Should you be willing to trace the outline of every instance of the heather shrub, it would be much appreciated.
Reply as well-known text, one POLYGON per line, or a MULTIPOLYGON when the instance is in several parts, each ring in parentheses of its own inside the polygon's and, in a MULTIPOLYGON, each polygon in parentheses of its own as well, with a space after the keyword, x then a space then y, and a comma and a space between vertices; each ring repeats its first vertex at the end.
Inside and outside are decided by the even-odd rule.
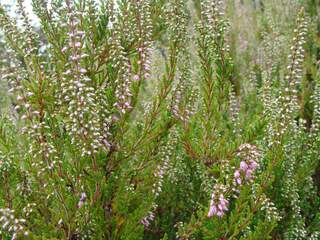
POLYGON ((32 6, 37 25, 27 10, 25 1, 17 0, 16 15, 11 15, 9 9, 0 3, 0 80, 1 91, 0 132, 0 239, 240 239, 320 239, 319 161, 320 141, 319 10, 319 2, 304 0, 269 1, 169 0, 119 0, 115 1, 73 0, 32 0, 32 6))

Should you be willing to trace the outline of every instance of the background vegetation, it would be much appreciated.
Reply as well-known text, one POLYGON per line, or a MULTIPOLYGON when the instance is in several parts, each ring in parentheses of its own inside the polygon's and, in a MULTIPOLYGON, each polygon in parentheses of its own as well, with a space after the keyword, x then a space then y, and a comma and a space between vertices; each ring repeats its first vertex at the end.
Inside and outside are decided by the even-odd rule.
POLYGON ((192 0, 105 0, 32 0, 33 11, 37 17, 40 26, 33 26, 23 0, 17 0, 17 14, 13 17, 6 6, 0 3, 0 94, 0 239, 70 239, 151 239, 204 239, 217 240, 236 239, 257 240, 261 239, 320 240, 320 164, 320 74, 319 70, 320 50, 320 2, 316 0, 192 0))

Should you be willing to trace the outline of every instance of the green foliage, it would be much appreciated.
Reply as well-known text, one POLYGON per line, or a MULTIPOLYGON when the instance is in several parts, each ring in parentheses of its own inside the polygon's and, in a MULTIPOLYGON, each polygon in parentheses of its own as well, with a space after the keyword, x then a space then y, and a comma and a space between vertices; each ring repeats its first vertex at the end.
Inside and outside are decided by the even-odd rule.
POLYGON ((319 158, 320 140, 319 1, 295 0, 278 1, 160 0, 124 0, 106 1, 84 0, 32 0, 32 6, 39 25, 33 26, 23 0, 17 0, 17 16, 12 17, 4 6, 0 4, 0 58, 1 100, 0 139, 0 239, 111 239, 115 240, 188 239, 304 239, 315 240, 320 238, 319 158))

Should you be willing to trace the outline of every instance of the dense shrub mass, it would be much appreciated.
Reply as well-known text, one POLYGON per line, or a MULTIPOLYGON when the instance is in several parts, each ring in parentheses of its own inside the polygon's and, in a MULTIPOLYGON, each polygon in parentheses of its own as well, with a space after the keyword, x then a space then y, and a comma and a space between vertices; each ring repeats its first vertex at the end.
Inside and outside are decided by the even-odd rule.
POLYGON ((32 0, 33 11, 37 17, 36 25, 26 10, 26 2, 17 0, 17 14, 13 16, 6 5, 0 3, 0 77, 1 81, 0 144, 0 239, 30 239, 41 240, 68 239, 150 240, 155 239, 258 240, 263 239, 320 240, 320 73, 319 69, 320 53, 320 3, 316 0, 224 0, 51 0, 32 0))

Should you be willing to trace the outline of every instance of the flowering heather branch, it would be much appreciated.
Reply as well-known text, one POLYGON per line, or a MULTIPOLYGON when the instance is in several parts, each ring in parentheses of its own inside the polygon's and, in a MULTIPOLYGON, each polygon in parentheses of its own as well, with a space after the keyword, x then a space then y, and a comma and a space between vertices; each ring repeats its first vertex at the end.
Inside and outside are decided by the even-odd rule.
POLYGON ((18 0, 17 3, 17 12, 18 16, 21 16, 22 22, 23 31, 22 33, 25 37, 26 42, 26 46, 24 46, 26 50, 26 54, 25 57, 32 53, 35 54, 37 53, 37 46, 39 41, 37 36, 33 29, 32 28, 30 19, 28 17, 27 13, 26 13, 24 4, 25 4, 24 0, 18 0))
POLYGON ((287 131, 294 129, 296 123, 294 119, 297 114, 299 109, 298 100, 298 87, 302 77, 302 67, 304 56, 304 51, 303 47, 305 43, 305 40, 307 32, 307 22, 305 19, 303 10, 302 10, 297 20, 297 26, 294 32, 293 44, 291 48, 291 52, 288 56, 289 61, 289 65, 287 67, 287 72, 285 76, 285 80, 282 82, 283 87, 278 98, 270 102, 271 108, 266 106, 268 109, 274 109, 270 111, 272 112, 271 117, 275 120, 270 120, 268 128, 269 144, 281 144, 281 139, 287 131), (276 106, 280 105, 280 111, 276 106))
POLYGON ((150 77, 152 44, 152 29, 150 13, 151 9, 149 1, 135 1, 132 5, 135 14, 131 16, 126 16, 130 10, 129 5, 123 5, 121 8, 127 22, 124 26, 120 23, 115 22, 114 27, 115 33, 112 39, 112 48, 111 53, 114 63, 114 65, 119 67, 118 78, 116 81, 117 87, 115 93, 118 100, 113 105, 118 108, 120 116, 128 112, 131 112, 135 106, 138 98, 142 83, 150 77), (135 48, 136 57, 136 61, 131 61, 124 50, 126 50, 121 46, 122 38, 122 32, 124 28, 131 34, 133 28, 136 34, 128 38, 130 39, 128 40, 135 41, 136 49, 135 48), (130 17, 134 18, 136 22, 134 25, 129 21, 130 17), (131 29, 127 28, 131 24, 131 29))
POLYGON ((140 82, 144 79, 148 79, 150 76, 151 65, 152 39, 153 29, 152 25, 151 12, 151 5, 150 1, 137 1, 136 5, 137 17, 138 21, 137 22, 139 35, 138 33, 138 46, 137 50, 138 54, 138 59, 137 63, 139 67, 137 74, 134 76, 134 80, 140 82))
MULTIPOLYGON (((17 94, 15 110, 23 113, 20 118, 28 123, 21 130, 27 134, 27 135, 34 144, 30 144, 28 154, 32 155, 36 158, 40 155, 43 161, 41 164, 42 169, 39 173, 45 170, 49 170, 53 167, 52 163, 49 159, 49 157, 55 150, 54 146, 47 141, 46 130, 47 126, 44 121, 44 117, 46 113, 44 96, 45 92, 44 86, 46 82, 45 71, 41 56, 38 53, 36 35, 33 31, 23 7, 23 1, 18 1, 18 8, 23 19, 22 31, 18 30, 17 24, 6 15, 2 15, 4 21, 12 27, 16 29, 15 35, 27 38, 26 44, 22 45, 22 48, 18 48, 12 40, 9 40, 10 46, 15 49, 17 54, 21 54, 24 60, 14 61, 13 67, 16 69, 15 73, 10 74, 10 92, 17 94), (40 96, 35 100, 35 95, 40 96)), ((32 163, 38 165, 40 163, 32 163)), ((7 37, 10 37, 9 32, 7 37)))
MULTIPOLYGON (((170 157, 172 157, 173 151, 173 150, 172 146, 168 145, 163 147, 160 153, 162 164, 158 165, 154 174, 156 181, 153 185, 152 193, 156 201, 162 191, 163 186, 164 182, 164 177, 168 174, 168 170, 170 166, 170 157)), ((146 228, 150 226, 151 222, 154 220, 155 216, 155 212, 158 208, 158 204, 155 202, 152 203, 152 208, 148 213, 148 215, 141 220, 141 222, 146 228)), ((176 139, 173 139, 172 144, 173 142, 176 139)))
POLYGON ((219 217, 222 217, 228 209, 228 206, 229 202, 225 197, 224 195, 227 190, 224 186, 218 185, 216 185, 214 191, 211 196, 210 204, 210 208, 208 214, 209 219, 211 216, 216 215, 219 217))
POLYGON ((288 113, 283 116, 291 116, 296 112, 298 107, 297 92, 297 86, 301 83, 302 73, 302 67, 304 56, 304 51, 303 47, 305 43, 305 40, 307 32, 307 22, 304 16, 303 10, 297 20, 297 28, 293 30, 295 35, 293 39, 293 44, 291 48, 291 52, 288 56, 289 61, 289 65, 287 67, 287 73, 285 77, 285 81, 284 86, 285 88, 282 96, 282 100, 284 105, 283 111, 287 111, 285 112, 288 113))
POLYGON ((22 33, 18 29, 16 21, 10 18, 8 14, 5 12, 4 8, 1 4, 0 7, 0 13, 1 13, 0 17, 0 21, 1 25, 6 37, 12 48, 16 50, 17 51, 19 55, 23 56, 27 55, 24 48, 22 47, 26 44, 24 43, 23 45, 23 37, 22 33))
POLYGON ((266 212, 266 217, 269 222, 275 221, 273 220, 280 221, 282 219, 281 215, 280 215, 278 210, 275 206, 275 205, 270 199, 265 196, 262 197, 261 210, 266 212))
POLYGON ((308 10, 315 19, 317 14, 306 0, 261 1, 257 1, 181 0, 111 0, 107 1, 87 0, 31 0, 38 25, 33 25, 34 20, 27 11, 27 1, 17 0, 16 14, 13 18, 7 8, 0 4, 0 185, 0 239, 126 239, 272 239, 318 239, 319 217, 316 213, 320 206, 317 186, 319 162, 319 86, 316 71, 318 34, 308 34, 308 10), (296 8, 307 4, 306 13, 302 9, 295 24, 296 8), (312 105, 304 103, 308 98, 315 82, 312 105), (308 121, 302 120, 301 112, 310 114, 308 121), (243 12, 240 22, 237 7, 243 12))
POLYGON ((129 60, 125 55, 125 53, 122 48, 123 48, 120 44, 120 39, 114 39, 114 40, 113 44, 115 51, 111 53, 111 54, 114 59, 114 63, 115 65, 120 67, 120 71, 118 73, 118 77, 115 83, 117 86, 115 93, 116 99, 117 97, 117 102, 114 103, 114 105, 119 111, 120 115, 124 115, 128 110, 132 108, 131 104, 131 100, 130 100, 132 95, 131 90, 132 81, 131 66, 129 62, 129 60))
POLYGON ((237 135, 241 132, 239 119, 240 109, 238 100, 235 94, 234 90, 231 89, 229 95, 229 107, 230 117, 233 124, 233 132, 237 135))
MULTIPOLYGON (((197 30, 198 31, 197 42, 197 49, 200 60, 201 92, 201 101, 203 106, 201 120, 203 127, 203 141, 202 145, 204 158, 210 159, 212 158, 213 144, 217 135, 217 131, 225 122, 224 115, 223 113, 228 111, 226 102, 228 101, 229 90, 231 83, 231 72, 232 68, 231 59, 229 53, 229 46, 226 40, 227 28, 228 24, 224 16, 222 1, 201 1, 200 18, 197 30)), ((213 164, 209 160, 206 164, 213 164)))
POLYGON ((179 120, 187 124, 191 116, 195 114, 196 96, 195 90, 193 89, 190 81, 191 77, 190 64, 190 60, 186 52, 186 59, 182 63, 183 66, 179 77, 177 85, 174 90, 172 99, 171 108, 174 117, 179 120))
POLYGON ((242 185, 244 181, 245 182, 252 182, 253 176, 254 178, 254 173, 258 166, 258 162, 261 155, 260 154, 256 147, 256 146, 248 144, 244 144, 239 147, 239 153, 236 155, 241 158, 240 167, 235 171, 234 176, 234 184, 237 185, 242 185))
POLYGON ((314 105, 314 109, 312 122, 311 133, 316 134, 319 132, 320 128, 320 86, 319 79, 315 84, 314 92, 312 97, 312 101, 314 105))
POLYGON ((96 152, 101 145, 102 137, 100 133, 99 116, 97 111, 95 95, 94 89, 90 83, 92 81, 85 75, 88 70, 84 68, 81 63, 87 56, 82 50, 84 46, 85 38, 84 32, 80 30, 79 14, 71 2, 67 1, 68 23, 67 21, 68 35, 67 45, 60 51, 64 52, 68 51, 69 55, 69 62, 65 64, 66 69, 64 73, 63 80, 64 79, 62 97, 68 106, 66 115, 70 118, 66 126, 68 131, 72 137, 71 142, 78 145, 82 152, 82 155, 90 155, 96 152))
MULTIPOLYGON (((166 25, 170 30, 168 52, 168 58, 165 64, 165 72, 162 76, 157 89, 157 93, 150 104, 150 107, 146 108, 145 115, 144 113, 145 118, 143 122, 144 130, 142 134, 134 142, 132 146, 129 151, 129 153, 136 151, 139 147, 145 145, 143 144, 147 137, 153 134, 154 128, 157 122, 156 121, 163 109, 166 105, 166 101, 172 90, 174 81, 177 73, 178 58, 183 54, 184 44, 186 43, 185 28, 184 26, 188 23, 186 19, 186 7, 184 2, 179 0, 180 1, 173 1, 165 7, 165 11, 167 19, 166 25), (182 26, 179 28, 175 27, 177 26, 182 26), (171 16, 177 14, 173 17, 171 16), (170 31, 175 31, 173 33, 170 31)), ((167 119, 166 124, 163 125, 171 126, 171 119, 167 119)))
POLYGON ((216 216, 221 217, 228 211, 227 205, 228 207, 230 200, 230 196, 233 192, 240 193, 240 187, 245 184, 252 184, 253 182, 255 172, 258 167, 258 163, 260 160, 261 155, 256 146, 248 144, 244 144, 239 147, 237 155, 241 160, 240 167, 235 169, 232 179, 226 179, 226 181, 230 180, 233 181, 224 185, 220 184, 216 184, 213 191, 211 195, 210 208, 209 207, 208 217, 210 218, 214 215, 218 215, 216 216))

